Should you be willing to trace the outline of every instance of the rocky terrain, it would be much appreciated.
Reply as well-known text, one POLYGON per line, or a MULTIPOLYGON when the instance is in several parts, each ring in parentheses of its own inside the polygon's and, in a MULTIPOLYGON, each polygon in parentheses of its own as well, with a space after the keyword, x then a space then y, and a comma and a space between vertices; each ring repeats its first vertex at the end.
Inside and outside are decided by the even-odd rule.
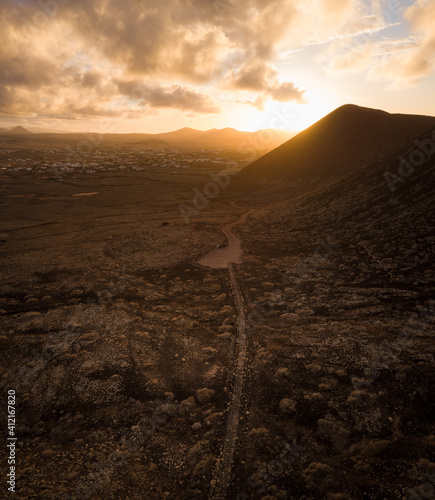
MULTIPOLYGON (((179 210, 180 202, 190 206, 195 192, 207 192, 210 174, 196 170, 194 176, 123 172, 87 176, 67 174, 63 183, 16 174, 4 176, 0 182, 9 195, 36 194, 32 197, 9 197, 3 205, 0 288, 2 395, 12 388, 17 393, 18 479, 19 498, 148 498, 152 499, 213 498, 216 465, 223 448, 237 370, 238 344, 237 308, 246 307, 246 361, 228 499, 320 499, 335 500, 432 498, 435 470, 434 385, 434 254, 433 185, 435 157, 435 119, 390 115, 348 106, 315 125, 310 147, 310 130, 268 155, 267 170, 254 161, 200 209, 191 210, 188 221, 179 210), (227 268, 211 269, 197 265, 198 257, 226 242, 221 228, 249 213, 234 229, 242 242, 243 260, 233 266, 233 275, 244 301, 236 299, 227 268), (314 149, 309 164, 300 164, 307 148, 314 149), (98 191, 97 195, 72 198, 74 194, 98 191), (376 135, 360 127, 369 121, 376 135)), ((0 450, 0 462, 6 463, 6 451, 0 450)))
POLYGON ((434 269, 435 245, 433 196, 435 164, 435 127, 373 161, 367 161, 339 177, 320 174, 316 184, 310 186, 301 174, 299 182, 285 187, 293 196, 255 212, 239 230, 246 251, 256 256, 245 260, 243 281, 251 310, 252 340, 251 393, 246 407, 250 414, 236 476, 244 479, 234 491, 272 498, 423 498, 432 498, 435 466, 434 404, 431 389, 435 382, 434 357, 435 306, 434 295, 434 269))

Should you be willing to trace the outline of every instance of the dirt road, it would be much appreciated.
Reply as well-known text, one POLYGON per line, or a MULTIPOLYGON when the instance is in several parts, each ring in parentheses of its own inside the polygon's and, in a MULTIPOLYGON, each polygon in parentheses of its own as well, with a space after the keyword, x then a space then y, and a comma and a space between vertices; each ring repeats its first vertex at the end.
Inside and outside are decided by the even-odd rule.
POLYGON ((226 234, 228 241, 228 246, 221 249, 216 249, 204 255, 196 262, 205 267, 222 269, 227 268, 235 302, 237 323, 237 356, 234 385, 232 393, 225 437, 221 455, 216 465, 213 476, 210 498, 214 500, 224 500, 231 480, 231 474, 236 446, 241 407, 241 401, 247 356, 246 316, 244 303, 236 273, 236 264, 241 262, 242 252, 240 239, 233 231, 234 227, 244 222, 254 210, 248 210, 238 220, 224 226, 222 231, 226 234))
POLYGON ((235 380, 232 395, 229 415, 228 419, 224 444, 220 458, 215 470, 214 477, 214 486, 210 498, 214 500, 225 500, 227 490, 231 480, 231 472, 237 440, 238 427, 240 418, 241 404, 241 399, 243 388, 244 375, 247 358, 246 317, 243 299, 237 280, 235 272, 235 264, 228 262, 228 268, 231 285, 235 299, 237 314, 237 342, 238 354, 235 375, 235 380))
POLYGON ((228 240, 228 245, 223 248, 213 250, 202 256, 197 261, 197 263, 204 267, 215 268, 226 268, 229 263, 240 263, 243 252, 242 251, 240 238, 233 232, 233 228, 238 225, 244 223, 247 218, 254 210, 246 211, 237 221, 225 225, 222 229, 228 240))

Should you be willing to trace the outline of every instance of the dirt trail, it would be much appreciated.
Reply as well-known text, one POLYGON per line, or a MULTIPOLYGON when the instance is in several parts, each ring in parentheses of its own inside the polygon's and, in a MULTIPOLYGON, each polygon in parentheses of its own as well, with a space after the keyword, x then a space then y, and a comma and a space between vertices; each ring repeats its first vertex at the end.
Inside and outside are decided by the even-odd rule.
POLYGON ((244 222, 254 210, 248 210, 238 220, 224 226, 223 231, 228 239, 228 246, 222 249, 216 249, 202 256, 197 262, 204 267, 217 268, 228 268, 230 282, 236 306, 237 330, 237 358, 234 385, 232 393, 225 437, 221 454, 214 471, 210 499, 217 500, 225 500, 231 480, 231 474, 236 446, 240 414, 242 404, 241 400, 242 396, 245 369, 247 361, 247 344, 245 307, 235 271, 237 263, 241 262, 242 252, 240 238, 232 232, 234 227, 244 222))
POLYGON ((200 257, 196 262, 202 266, 212 268, 226 268, 229 263, 240 263, 242 255, 242 251, 240 239, 233 231, 234 227, 245 222, 247 218, 254 210, 249 210, 242 215, 237 221, 225 225, 222 229, 228 240, 228 246, 218 249, 213 250, 200 257))
POLYGON ((228 262, 228 268, 231 285, 235 299, 237 314, 237 339, 238 355, 236 367, 235 378, 230 407, 223 449, 214 473, 214 486, 210 498, 214 500, 225 500, 227 491, 230 483, 232 467, 236 445, 241 406, 241 399, 243 388, 244 375, 247 357, 246 320, 245 309, 242 295, 237 280, 235 273, 235 264, 228 262))

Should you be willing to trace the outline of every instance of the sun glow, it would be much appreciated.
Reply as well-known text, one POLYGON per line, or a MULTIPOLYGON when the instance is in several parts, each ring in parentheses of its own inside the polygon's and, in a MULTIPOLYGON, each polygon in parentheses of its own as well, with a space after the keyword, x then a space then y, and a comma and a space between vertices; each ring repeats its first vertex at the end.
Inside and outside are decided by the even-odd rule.
POLYGON ((325 92, 316 89, 312 89, 305 92, 305 100, 306 104, 298 105, 295 106, 295 114, 294 121, 296 130, 303 130, 319 120, 332 111, 341 104, 344 104, 337 95, 333 96, 325 92))
MULTIPOLYGON (((263 101, 263 109, 258 109, 254 108, 244 112, 243 119, 239 121, 236 127, 242 130, 253 131, 264 129, 276 129, 290 131, 301 131, 308 127, 320 119, 340 105, 345 103, 338 100, 337 96, 332 96, 321 91, 316 91, 311 90, 306 93, 305 103, 281 102, 270 100, 263 101)), ((235 115, 235 123, 240 115, 235 115)))

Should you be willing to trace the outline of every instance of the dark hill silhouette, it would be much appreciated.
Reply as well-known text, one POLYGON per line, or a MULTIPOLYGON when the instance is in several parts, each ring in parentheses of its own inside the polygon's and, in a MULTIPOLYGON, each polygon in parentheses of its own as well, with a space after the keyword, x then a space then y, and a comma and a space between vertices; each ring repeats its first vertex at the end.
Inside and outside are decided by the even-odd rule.
MULTIPOLYGON (((430 287, 421 294, 433 295, 433 285, 435 250, 435 221, 433 197, 435 186, 435 118, 421 116, 393 115, 379 111, 346 106, 332 113, 302 134, 245 168, 238 178, 244 179, 245 200, 248 207, 267 197, 272 202, 251 216, 239 231, 247 251, 265 254, 269 260, 271 256, 311 256, 319 241, 326 242, 333 241, 340 245, 334 256, 334 264, 329 263, 337 281, 357 279, 361 283, 370 282, 384 284, 393 281, 396 286, 408 289, 430 287), (262 179, 263 191, 249 189, 253 184, 250 179, 262 179), (304 177, 311 179, 315 175, 319 181, 314 183, 296 182, 304 177), (266 181, 268 173, 273 180, 281 179, 280 184, 266 181), (311 163, 303 155, 307 155, 311 163)), ((329 244, 322 247, 324 256, 329 244)))
POLYGON ((246 184, 264 182, 266 186, 269 181, 292 182, 304 178, 313 179, 330 174, 337 176, 344 174, 391 151, 423 133, 431 127, 435 127, 435 118, 426 116, 392 114, 379 110, 365 108, 354 105, 343 105, 304 131, 246 167, 238 177, 238 182, 246 184))

